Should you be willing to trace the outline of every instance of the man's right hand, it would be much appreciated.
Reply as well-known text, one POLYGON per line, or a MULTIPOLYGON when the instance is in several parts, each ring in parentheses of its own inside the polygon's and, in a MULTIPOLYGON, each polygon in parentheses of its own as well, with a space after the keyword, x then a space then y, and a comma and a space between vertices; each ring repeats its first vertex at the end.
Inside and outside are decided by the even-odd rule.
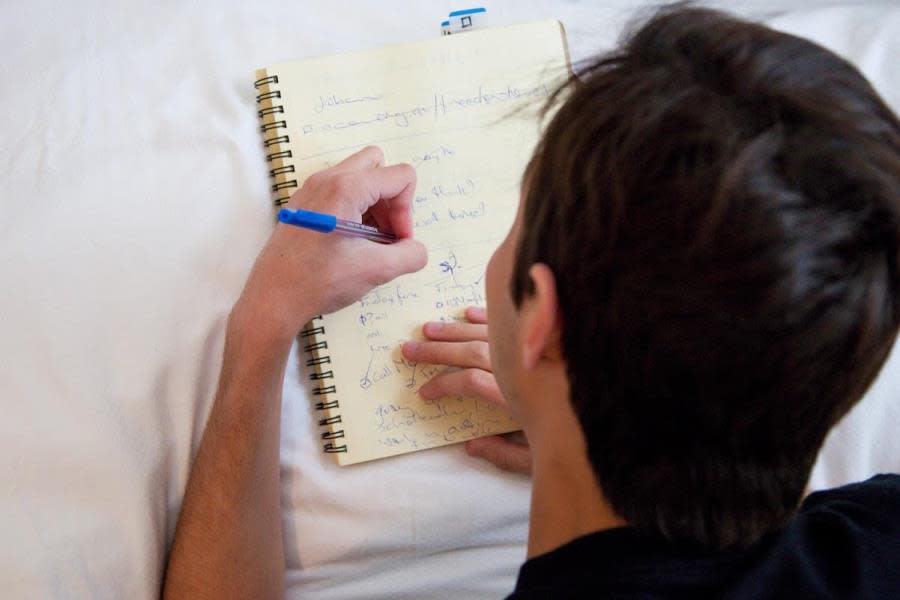
MULTIPOLYGON (((474 396, 505 410, 509 410, 491 369, 487 332, 487 318, 485 308, 469 307, 465 313, 467 322, 428 322, 423 327, 423 332, 428 341, 405 343, 402 348, 403 356, 411 361, 452 366, 458 368, 437 375, 420 387, 419 394, 426 399, 436 399, 444 396, 465 395, 474 396)), ((530 448, 521 433, 483 437, 466 442, 466 450, 470 455, 484 458, 501 469, 522 474, 530 474, 532 462, 530 448)))
POLYGON ((279 223, 256 261, 235 311, 246 314, 254 329, 264 329, 266 336, 289 344, 304 323, 317 314, 333 312, 356 301, 373 288, 404 274, 420 270, 427 262, 426 248, 413 238, 413 227, 410 206, 415 191, 416 177, 413 167, 407 164, 384 166, 384 155, 378 147, 367 147, 334 166, 311 175, 292 196, 287 206, 292 209, 303 208, 358 222, 366 221, 396 235, 400 241, 386 245, 336 234, 324 234, 279 223))

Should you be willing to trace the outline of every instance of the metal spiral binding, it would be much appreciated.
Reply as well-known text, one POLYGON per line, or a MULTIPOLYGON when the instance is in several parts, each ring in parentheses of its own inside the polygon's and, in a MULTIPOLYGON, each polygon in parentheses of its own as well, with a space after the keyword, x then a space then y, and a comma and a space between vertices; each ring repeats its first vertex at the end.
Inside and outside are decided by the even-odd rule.
POLYGON ((279 82, 278 75, 270 75, 254 81, 254 87, 261 92, 256 96, 256 102, 260 107, 258 114, 261 121, 260 129, 264 137, 264 145, 267 152, 266 159, 273 167, 269 172, 274 182, 271 188, 275 196, 274 202, 277 207, 287 203, 290 197, 289 189, 298 187, 297 178, 290 178, 290 174, 295 173, 295 167, 286 160, 292 158, 292 152, 287 146, 290 142, 290 136, 286 133, 287 125, 284 115, 284 107, 276 102, 281 99, 281 91, 275 88, 279 82))
POLYGON ((325 383, 334 379, 333 373, 328 366, 332 363, 330 356, 326 353, 328 349, 328 343, 323 338, 325 332, 321 315, 313 318, 307 326, 299 334, 300 338, 306 342, 302 350, 310 355, 305 364, 313 370, 309 379, 315 383, 311 393, 315 396, 325 396, 323 400, 316 403, 315 408, 323 413, 323 417, 319 421, 319 426, 328 428, 321 435, 321 439, 325 441, 323 448, 326 453, 347 453, 347 444, 336 444, 333 440, 344 438, 344 430, 334 427, 342 423, 341 415, 336 412, 340 407, 339 400, 327 397, 337 393, 335 385, 325 383))

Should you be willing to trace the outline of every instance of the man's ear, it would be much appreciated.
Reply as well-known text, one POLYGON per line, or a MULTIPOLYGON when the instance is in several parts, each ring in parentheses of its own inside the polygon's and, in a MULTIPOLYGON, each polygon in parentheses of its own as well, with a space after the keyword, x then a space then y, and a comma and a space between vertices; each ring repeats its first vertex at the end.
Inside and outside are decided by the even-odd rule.
POLYGON ((534 263, 528 271, 533 284, 533 293, 524 299, 522 314, 523 322, 522 355, 524 369, 534 369, 543 358, 549 357, 558 359, 561 355, 560 343, 561 326, 556 285, 554 274, 545 263, 534 263))

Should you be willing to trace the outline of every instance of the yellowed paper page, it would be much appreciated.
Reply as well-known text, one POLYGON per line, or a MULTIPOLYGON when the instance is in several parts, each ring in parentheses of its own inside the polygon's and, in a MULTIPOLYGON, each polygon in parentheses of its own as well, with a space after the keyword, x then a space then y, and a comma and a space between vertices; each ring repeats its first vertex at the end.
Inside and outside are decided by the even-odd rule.
POLYGON ((277 75, 284 113, 271 117, 286 120, 291 158, 299 183, 316 171, 334 164, 368 144, 383 148, 388 163, 408 162, 417 168, 418 182, 414 205, 415 236, 428 247, 429 262, 421 272, 403 277, 374 290, 352 306, 318 320, 329 346, 318 355, 329 356, 335 392, 315 400, 338 401, 339 407, 326 412, 326 416, 341 418, 330 430, 343 432, 343 438, 333 441, 348 450, 335 456, 342 465, 459 442, 476 437, 518 429, 516 422, 499 410, 469 397, 450 397, 427 403, 416 394, 421 385, 443 369, 434 365, 412 364, 402 358, 398 346, 407 339, 421 339, 421 325, 426 321, 459 319, 468 305, 484 305, 484 277, 487 260, 509 229, 517 209, 521 175, 539 134, 536 112, 569 70, 562 28, 556 20, 461 34, 422 42, 268 67, 268 75, 277 75))

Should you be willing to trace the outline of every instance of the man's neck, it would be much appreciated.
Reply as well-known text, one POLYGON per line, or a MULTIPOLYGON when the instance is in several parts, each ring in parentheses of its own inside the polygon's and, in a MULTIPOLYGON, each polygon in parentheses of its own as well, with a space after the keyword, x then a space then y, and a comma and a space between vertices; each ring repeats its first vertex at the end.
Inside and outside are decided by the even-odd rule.
POLYGON ((626 522, 614 512, 603 495, 581 444, 567 440, 543 453, 538 449, 534 456, 533 477, 528 548, 529 559, 555 549, 579 537, 602 530, 625 526, 626 522))

